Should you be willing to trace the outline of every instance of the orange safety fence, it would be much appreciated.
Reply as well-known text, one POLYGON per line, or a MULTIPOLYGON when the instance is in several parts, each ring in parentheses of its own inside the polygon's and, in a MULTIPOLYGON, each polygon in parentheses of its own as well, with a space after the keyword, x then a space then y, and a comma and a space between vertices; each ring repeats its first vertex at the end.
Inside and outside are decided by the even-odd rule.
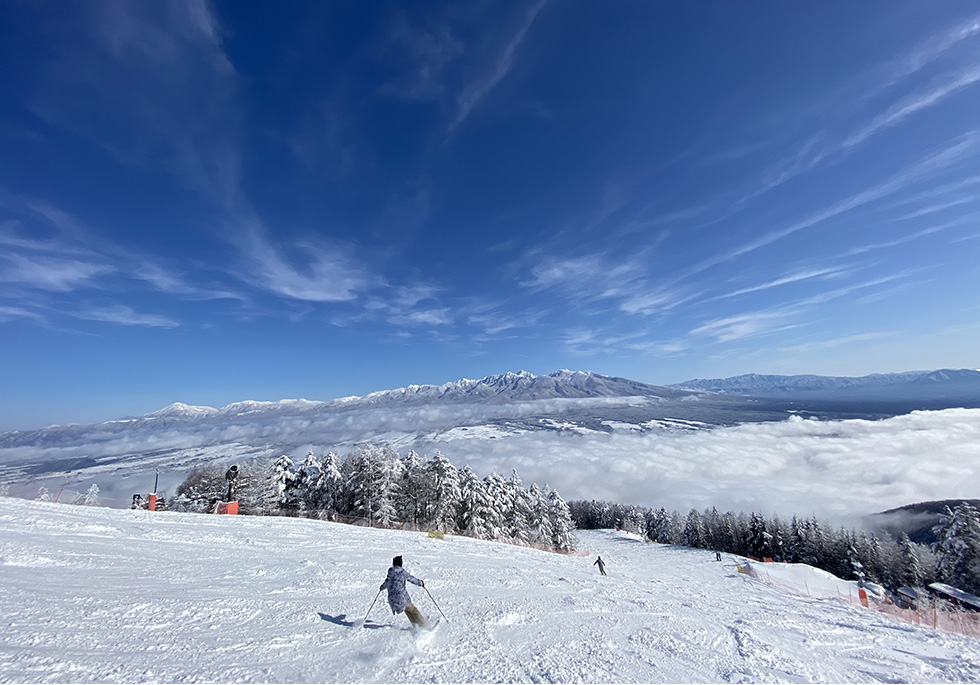
MULTIPOLYGON (((857 589, 844 595, 840 590, 836 590, 836 599, 852 606, 865 608, 893 619, 946 632, 980 638, 980 613, 958 609, 948 602, 942 600, 934 599, 915 609, 901 607, 886 598, 882 599, 868 596, 864 589, 857 589)), ((769 585, 819 599, 834 599, 824 591, 818 592, 812 591, 806 584, 802 586, 771 576, 767 573, 748 573, 753 577, 769 585)))

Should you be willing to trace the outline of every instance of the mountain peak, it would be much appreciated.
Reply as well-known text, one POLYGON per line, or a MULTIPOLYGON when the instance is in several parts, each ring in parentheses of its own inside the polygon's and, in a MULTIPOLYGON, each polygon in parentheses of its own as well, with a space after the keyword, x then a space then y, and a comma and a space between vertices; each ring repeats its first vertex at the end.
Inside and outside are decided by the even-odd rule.
POLYGON ((180 402, 175 402, 163 408, 147 414, 142 418, 201 418, 215 414, 219 411, 215 408, 207 406, 198 406, 190 405, 180 402))

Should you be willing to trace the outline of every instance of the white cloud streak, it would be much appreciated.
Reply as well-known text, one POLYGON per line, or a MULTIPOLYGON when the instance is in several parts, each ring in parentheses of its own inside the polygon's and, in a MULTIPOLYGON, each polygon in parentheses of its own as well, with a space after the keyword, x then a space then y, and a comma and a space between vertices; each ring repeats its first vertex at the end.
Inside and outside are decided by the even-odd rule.
POLYGON ((974 67, 949 81, 931 89, 926 92, 915 93, 892 106, 889 110, 876 117, 867 125, 844 140, 841 145, 842 149, 850 148, 863 142, 889 128, 899 125, 911 116, 923 110, 935 106, 955 94, 980 81, 980 68, 974 67))
POLYGON ((518 49, 525 39, 537 17, 549 0, 540 0, 531 9, 525 17, 520 27, 504 48, 497 60, 491 73, 483 79, 468 84, 457 98, 457 112, 448 129, 448 135, 452 136, 456 129, 469 117, 472 112, 507 75, 511 69, 518 49))
POLYGON ((80 319, 131 326, 163 328, 177 328, 179 324, 165 316, 153 314, 142 314, 125 305, 116 305, 111 307, 95 308, 74 313, 73 315, 80 319))
POLYGON ((26 285, 30 287, 53 292, 69 292, 83 288, 96 288, 99 277, 112 273, 115 269, 103 264, 52 256, 13 254, 8 254, 0 259, 5 265, 0 271, 0 282, 26 285))
POLYGON ((284 249, 271 242, 253 219, 241 227, 233 239, 240 249, 245 266, 237 272, 238 277, 254 286, 282 297, 314 302, 347 302, 356 299, 360 293, 378 284, 378 280, 369 273, 347 248, 337 245, 306 243, 292 246, 296 258, 290 260, 284 253, 284 249))

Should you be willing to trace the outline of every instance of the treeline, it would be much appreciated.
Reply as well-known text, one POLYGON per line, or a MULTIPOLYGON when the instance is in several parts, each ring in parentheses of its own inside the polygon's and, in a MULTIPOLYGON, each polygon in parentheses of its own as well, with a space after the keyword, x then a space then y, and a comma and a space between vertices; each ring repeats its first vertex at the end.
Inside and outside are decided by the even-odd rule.
MULTIPOLYGON (((494 473, 481 479, 467 466, 459 470, 441 452, 426 460, 410 450, 403 458, 390 446, 361 445, 343 457, 332 451, 319 458, 311 451, 299 465, 284 455, 271 462, 267 459, 254 459, 238 464, 237 476, 232 483, 234 497, 239 503, 239 513, 253 515, 290 515, 336 520, 364 519, 379 527, 410 527, 435 530, 477 538, 548 547, 566 551, 574 549, 573 526, 568 506, 556 491, 533 484, 526 489, 516 471, 507 480, 494 473)), ((217 502, 226 501, 228 484, 226 467, 213 464, 196 468, 178 488, 170 504, 174 510, 212 512, 217 502)))
POLYGON ((753 513, 720 513, 714 508, 698 511, 694 508, 685 516, 675 511, 593 501, 570 501, 569 506, 575 526, 584 529, 615 527, 644 536, 651 541, 715 550, 758 559, 770 558, 776 561, 807 564, 827 571, 841 578, 874 582, 894 591, 901 587, 922 587, 938 580, 974 594, 980 594, 980 515, 968 502, 946 511, 936 529, 937 543, 931 547, 912 542, 904 532, 899 538, 831 527, 813 517, 784 519, 753 513))

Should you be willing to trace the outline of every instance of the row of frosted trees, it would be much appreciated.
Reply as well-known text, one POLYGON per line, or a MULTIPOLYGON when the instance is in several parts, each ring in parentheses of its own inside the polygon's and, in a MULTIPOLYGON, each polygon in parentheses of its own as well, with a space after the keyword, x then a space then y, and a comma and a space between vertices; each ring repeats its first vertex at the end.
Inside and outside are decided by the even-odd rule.
POLYGON ((899 539, 827 526, 813 517, 804 520, 795 516, 788 521, 776 517, 768 518, 756 513, 720 513, 713 507, 702 512, 692 509, 685 517, 677 512, 593 501, 571 501, 569 505, 575 525, 583 529, 615 527, 645 536, 652 541, 721 551, 754 558, 808 564, 827 571, 841 578, 872 581, 893 590, 904 586, 921 587, 932 582, 941 581, 975 594, 980 594, 980 514, 967 502, 946 511, 935 530, 937 542, 932 546, 913 543, 904 532, 899 539))
MULTIPOLYGON (((391 446, 362 445, 342 458, 332 451, 319 458, 312 451, 299 464, 282 455, 270 465, 267 460, 257 459, 239 464, 239 475, 233 484, 240 513, 307 516, 335 520, 362 519, 381 527, 409 527, 437 530, 476 538, 547 547, 567 551, 574 549, 573 525, 567 504, 556 491, 533 484, 526 489, 516 471, 507 480, 494 473, 481 479, 467 465, 458 470, 441 452, 426 460, 410 450, 403 458, 391 446)), ((195 470, 177 489, 171 508, 193 511, 212 511, 216 501, 224 501, 227 488, 225 467, 210 465, 195 470)))

